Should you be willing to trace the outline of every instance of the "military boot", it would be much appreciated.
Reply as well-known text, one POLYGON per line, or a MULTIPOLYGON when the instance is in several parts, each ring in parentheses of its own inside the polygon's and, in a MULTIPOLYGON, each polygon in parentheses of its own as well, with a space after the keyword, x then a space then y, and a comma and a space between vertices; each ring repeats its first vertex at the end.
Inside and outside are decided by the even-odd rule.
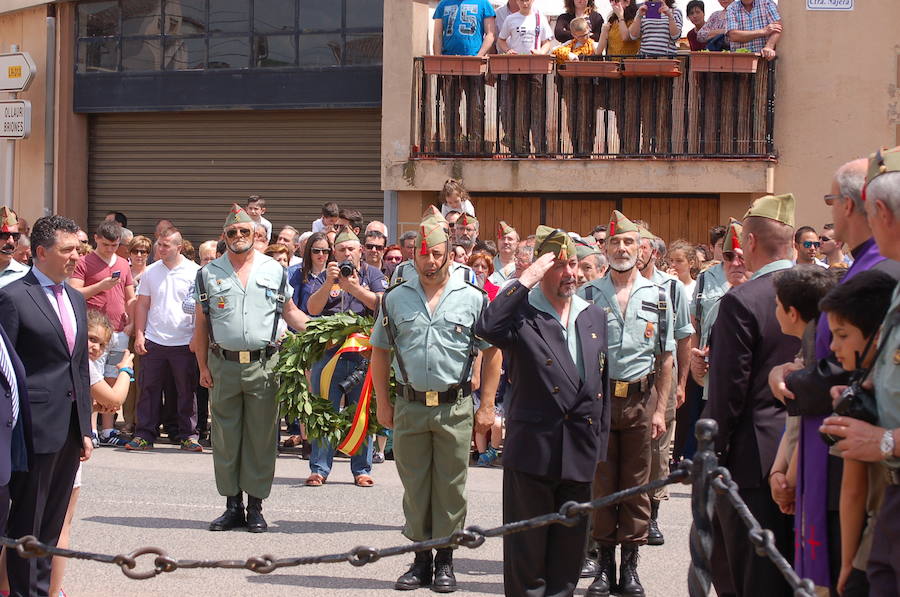
POLYGON ((594 582, 589 586, 585 594, 586 597, 609 597, 612 591, 616 591, 616 575, 615 546, 599 546, 598 566, 599 570, 594 582))
POLYGON ((449 548, 436 549, 436 554, 434 560, 434 578, 431 586, 432 592, 443 593, 450 593, 457 590, 457 584, 453 568, 453 550, 449 548))
POLYGON ((634 544, 629 545, 622 545, 621 561, 619 577, 620 585, 619 583, 618 594, 622 597, 645 597, 645 592, 640 582, 637 570, 638 560, 638 546, 634 544))
POLYGON ((262 514, 262 499, 251 496, 248 495, 247 513, 247 523, 248 531, 252 533, 259 533, 267 531, 267 524, 262 514))
POLYGON ((412 590, 429 586, 432 581, 432 567, 433 559, 431 549, 428 550, 415 552, 415 557, 414 561, 407 572, 398 578, 394 586, 395 590, 412 590))
POLYGON ((649 529, 648 533, 647 544, 653 546, 664 545, 664 537, 658 526, 658 514, 660 505, 660 501, 651 499, 651 515, 649 523, 649 529))
POLYGON ((226 510, 222 515, 211 522, 209 526, 209 531, 225 531, 246 526, 246 522, 242 495, 239 491, 238 495, 226 497, 226 510))

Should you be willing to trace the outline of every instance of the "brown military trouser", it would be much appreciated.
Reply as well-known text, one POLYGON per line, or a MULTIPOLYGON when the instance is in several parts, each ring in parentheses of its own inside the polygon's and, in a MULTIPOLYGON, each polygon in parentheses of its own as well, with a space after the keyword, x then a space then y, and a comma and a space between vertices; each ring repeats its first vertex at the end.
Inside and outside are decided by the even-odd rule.
MULTIPOLYGON (((650 480, 655 481, 665 478, 670 472, 669 464, 671 459, 673 442, 676 430, 676 411, 677 397, 676 393, 678 372, 677 366, 673 370, 673 378, 665 415, 666 432, 656 439, 651 439, 651 471, 650 480)), ((655 501, 669 500, 668 486, 664 486, 651 494, 651 499, 655 501)), ((652 389, 652 396, 656 397, 656 390, 652 389)))
MULTIPOLYGON (((593 499, 649 482, 651 457, 650 447, 651 433, 651 414, 647 407, 650 395, 650 386, 644 392, 634 388, 626 398, 613 396, 607 459, 597 464, 592 491, 593 499)), ((592 536, 600 545, 609 546, 620 544, 646 544, 650 515, 650 499, 645 492, 612 506, 595 510, 592 521, 592 536)))

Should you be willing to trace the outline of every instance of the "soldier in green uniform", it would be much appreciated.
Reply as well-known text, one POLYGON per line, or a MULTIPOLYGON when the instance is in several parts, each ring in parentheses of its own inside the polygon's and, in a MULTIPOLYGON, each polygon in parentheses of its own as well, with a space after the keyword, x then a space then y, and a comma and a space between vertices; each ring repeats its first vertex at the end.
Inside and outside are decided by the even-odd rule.
POLYGON ((210 389, 210 407, 215 424, 212 432, 213 460, 218 492, 226 498, 226 512, 210 524, 209 529, 216 532, 245 526, 251 532, 264 532, 268 527, 262 515, 262 500, 268 497, 274 477, 278 428, 278 404, 275 398, 277 383, 274 371, 277 360, 276 336, 280 316, 294 329, 304 330, 308 318, 291 300, 285 301, 286 270, 273 259, 253 250, 253 220, 235 203, 226 219, 224 229, 227 252, 198 271, 194 298, 201 307, 196 313, 196 324, 192 343, 198 361, 201 385, 210 389), (245 518, 243 491, 249 495, 245 518))
MULTIPOLYGON (((688 374, 690 367, 690 343, 694 329, 691 323, 687 294, 683 283, 676 277, 660 271, 656 266, 656 261, 665 255, 666 247, 665 242, 647 229, 641 229, 641 254, 638 265, 642 275, 656 284, 665 289, 666 301, 662 303, 671 313, 674 318, 673 334, 676 342, 676 352, 674 360, 673 383, 666 399, 666 432, 651 442, 651 481, 662 479, 668 475, 672 444, 675 434, 676 408, 680 407, 684 401, 688 374)), ((648 545, 664 545, 664 537, 658 525, 658 514, 661 501, 668 500, 668 487, 663 487, 651 494, 651 515, 648 536, 648 545)))
MULTIPOLYGON (((589 282, 577 293, 606 311, 608 319, 608 361, 613 403, 607 459, 598 463, 592 493, 595 498, 647 483, 650 477, 651 439, 662 436, 666 431, 665 416, 667 400, 651 400, 651 388, 655 388, 659 396, 668 397, 672 382, 672 354, 675 349, 672 309, 660 310, 660 304, 666 301, 666 290, 641 276, 636 266, 640 247, 639 228, 619 211, 614 211, 608 229, 607 251, 610 269, 606 276, 589 282)), ((644 591, 637 573, 638 547, 647 543, 650 514, 649 496, 641 494, 619 504, 595 511, 592 522, 592 537, 600 546, 600 571, 586 594, 595 597, 607 597, 616 585, 615 546, 622 545, 622 559, 619 574, 619 594, 631 597, 644 596, 644 591)))
MULTIPOLYGON (((482 350, 481 405, 475 415, 475 426, 480 432, 489 429, 494 420, 494 398, 497 388, 502 357, 497 349, 474 337, 475 325, 488 302, 483 291, 450 273, 449 229, 440 213, 434 210, 425 216, 417 233, 415 263, 417 276, 390 288, 384 295, 380 313, 373 330, 371 367, 379 423, 394 430, 393 440, 396 465, 404 486, 403 508, 406 522, 402 533, 411 540, 418 541, 450 535, 464 526, 467 508, 465 490, 473 423, 471 391, 471 367, 477 350, 482 350), (391 404, 388 383, 392 348, 394 352, 393 368, 398 382, 396 404, 391 404)), ((433 559, 431 550, 417 552, 413 565, 397 581, 395 589, 408 590, 430 585, 434 592, 453 592, 456 588, 451 549, 438 549, 433 559)))

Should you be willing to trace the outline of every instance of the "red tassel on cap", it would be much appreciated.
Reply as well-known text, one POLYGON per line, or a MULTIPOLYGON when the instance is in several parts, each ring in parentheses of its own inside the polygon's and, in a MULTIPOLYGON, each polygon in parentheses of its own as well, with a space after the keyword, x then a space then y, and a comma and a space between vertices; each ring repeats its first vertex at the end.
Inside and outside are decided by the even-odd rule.
POLYGON ((427 245, 425 228, 423 225, 421 228, 422 240, 420 250, 420 255, 428 255, 428 249, 427 245))

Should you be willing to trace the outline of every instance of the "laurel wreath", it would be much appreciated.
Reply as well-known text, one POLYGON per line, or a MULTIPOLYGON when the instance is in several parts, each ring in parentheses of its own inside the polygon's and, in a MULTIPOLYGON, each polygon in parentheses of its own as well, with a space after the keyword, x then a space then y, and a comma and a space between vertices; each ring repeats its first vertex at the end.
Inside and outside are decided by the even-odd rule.
MULTIPOLYGON (((308 373, 316 362, 322 359, 327 347, 342 344, 350 334, 357 333, 370 335, 374 322, 373 318, 349 313, 341 313, 310 320, 305 331, 287 334, 282 343, 278 363, 275 370, 280 377, 280 385, 277 395, 283 416, 290 420, 299 419, 305 426, 307 437, 328 442, 333 446, 338 445, 348 432, 356 411, 356 405, 351 405, 339 412, 335 411, 330 401, 310 391, 308 373)), ((374 434, 379 428, 375 414, 375 398, 370 403, 370 414, 367 434, 374 434)))

